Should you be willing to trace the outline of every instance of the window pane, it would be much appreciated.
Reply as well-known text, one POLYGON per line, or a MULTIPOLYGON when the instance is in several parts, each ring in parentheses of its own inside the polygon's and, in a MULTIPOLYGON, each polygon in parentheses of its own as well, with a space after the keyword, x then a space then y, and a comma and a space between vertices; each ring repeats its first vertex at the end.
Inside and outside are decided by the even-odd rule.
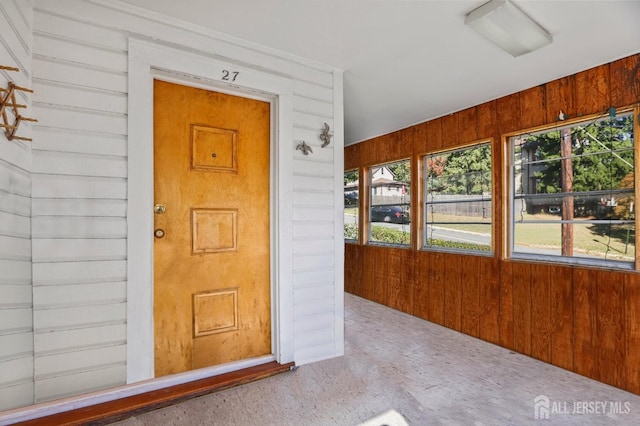
POLYGON ((348 241, 358 241, 359 229, 359 181, 358 170, 350 170, 344 172, 344 238, 348 241))
POLYGON ((513 253, 559 256, 566 258, 585 258, 609 261, 634 261, 635 251, 635 217, 634 152, 633 117, 629 113, 618 117, 595 120, 537 133, 521 135, 511 139, 513 156, 512 184, 513 192, 512 228, 513 232, 513 253))
POLYGON ((406 245, 410 245, 410 179, 411 175, 409 159, 397 162, 389 163, 373 167, 369 170, 370 180, 370 192, 371 207, 369 212, 370 228, 369 242, 406 245))
POLYGON ((429 155, 424 158, 425 176, 425 232, 423 246, 427 248, 445 248, 458 250, 491 251, 492 219, 492 193, 491 148, 489 143, 468 148, 429 155))

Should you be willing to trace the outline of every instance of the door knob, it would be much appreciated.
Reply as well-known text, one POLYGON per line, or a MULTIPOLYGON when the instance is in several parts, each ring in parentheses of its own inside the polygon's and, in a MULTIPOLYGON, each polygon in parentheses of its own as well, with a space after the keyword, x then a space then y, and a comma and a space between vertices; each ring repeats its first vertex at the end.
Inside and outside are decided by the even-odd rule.
POLYGON ((154 232, 154 236, 157 238, 163 238, 165 235, 165 231, 162 229, 156 229, 154 232))
POLYGON ((155 204, 154 207, 154 213, 157 214, 162 214, 166 212, 166 208, 164 204, 155 204))

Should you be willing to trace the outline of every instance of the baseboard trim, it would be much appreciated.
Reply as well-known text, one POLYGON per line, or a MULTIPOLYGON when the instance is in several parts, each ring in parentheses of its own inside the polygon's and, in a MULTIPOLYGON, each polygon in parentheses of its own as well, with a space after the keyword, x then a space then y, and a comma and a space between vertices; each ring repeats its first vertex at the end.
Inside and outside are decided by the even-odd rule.
POLYGON ((63 425, 81 425, 85 424, 102 425, 125 419, 132 416, 164 407, 193 398, 205 395, 268 377, 288 371, 294 367, 294 363, 280 364, 275 361, 206 378, 105 402, 26 421, 17 424, 26 426, 63 425))

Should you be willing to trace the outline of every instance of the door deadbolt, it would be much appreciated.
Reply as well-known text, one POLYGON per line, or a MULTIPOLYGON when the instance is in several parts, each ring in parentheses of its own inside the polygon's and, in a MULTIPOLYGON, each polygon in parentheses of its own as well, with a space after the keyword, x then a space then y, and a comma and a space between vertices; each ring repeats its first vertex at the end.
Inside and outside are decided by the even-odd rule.
POLYGON ((162 214, 166 212, 166 208, 164 204, 155 204, 154 209, 155 214, 162 214))
POLYGON ((156 229, 154 232, 155 237, 158 238, 163 238, 165 235, 165 231, 162 229, 156 229))

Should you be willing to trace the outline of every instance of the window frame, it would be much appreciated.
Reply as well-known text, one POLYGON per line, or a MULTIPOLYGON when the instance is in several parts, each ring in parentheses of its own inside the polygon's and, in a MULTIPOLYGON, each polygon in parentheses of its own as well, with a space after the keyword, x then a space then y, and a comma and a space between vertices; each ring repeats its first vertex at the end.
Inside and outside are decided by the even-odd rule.
POLYGON ((375 246, 389 247, 411 249, 413 248, 412 241, 412 226, 411 199, 414 194, 412 168, 412 157, 406 157, 364 167, 363 175, 364 191, 366 193, 366 203, 362 204, 363 211, 362 220, 363 220, 362 235, 365 244, 375 246), (396 243, 372 240, 373 223, 371 219, 371 211, 373 207, 372 201, 373 195, 372 193, 373 189, 372 181, 373 175, 372 170, 394 164, 406 162, 409 168, 409 194, 410 198, 408 203, 401 203, 407 206, 409 213, 409 217, 410 221, 405 225, 408 226, 408 232, 404 231, 402 232, 408 235, 408 243, 396 243))
MULTIPOLYGON (((357 188, 358 196, 358 200, 356 204, 356 239, 346 239, 344 231, 343 232, 343 242, 350 244, 361 244, 362 226, 362 215, 361 209, 363 204, 362 197, 362 179, 363 175, 360 167, 356 167, 352 168, 346 169, 343 172, 343 176, 350 172, 356 172, 358 176, 358 184, 357 188)), ((343 218, 343 230, 346 224, 343 218)), ((343 211, 343 216, 344 218, 344 210, 343 211)))
POLYGON ((435 151, 430 151, 419 155, 420 178, 421 192, 420 207, 421 212, 420 219, 420 236, 418 249, 422 251, 454 253, 464 255, 474 255, 488 257, 495 257, 495 214, 496 206, 494 172, 495 165, 494 160, 494 138, 488 138, 486 139, 480 139, 466 144, 435 151), (428 176, 427 169, 427 161, 428 157, 440 154, 448 154, 469 149, 478 148, 482 146, 488 146, 491 158, 491 166, 489 171, 491 182, 490 181, 491 195, 488 201, 491 206, 490 223, 490 242, 487 250, 468 248, 447 247, 427 245, 428 235, 428 196, 427 192, 429 187, 427 183, 428 176))
MULTIPOLYGON (((633 119, 633 144, 632 151, 634 155, 633 170, 635 183, 638 179, 640 144, 637 143, 637 136, 640 130, 640 106, 615 109, 611 110, 616 114, 612 116, 610 111, 603 113, 583 116, 529 129, 520 130, 502 135, 505 155, 503 168, 504 184, 504 198, 507 202, 504 207, 505 211, 504 230, 505 257, 514 260, 536 261, 564 265, 605 268, 615 270, 638 270, 640 266, 640 260, 637 248, 640 215, 634 215, 634 240, 635 259, 631 261, 599 259, 592 257, 571 256, 519 252, 515 251, 515 227, 517 210, 515 204, 516 189, 515 184, 515 143, 511 140, 526 134, 537 134, 570 127, 576 127, 582 125, 590 125, 599 121, 629 114, 633 119)), ((638 186, 634 185, 633 196, 638 200, 638 186)), ((570 222, 576 224, 575 218, 570 222)))

